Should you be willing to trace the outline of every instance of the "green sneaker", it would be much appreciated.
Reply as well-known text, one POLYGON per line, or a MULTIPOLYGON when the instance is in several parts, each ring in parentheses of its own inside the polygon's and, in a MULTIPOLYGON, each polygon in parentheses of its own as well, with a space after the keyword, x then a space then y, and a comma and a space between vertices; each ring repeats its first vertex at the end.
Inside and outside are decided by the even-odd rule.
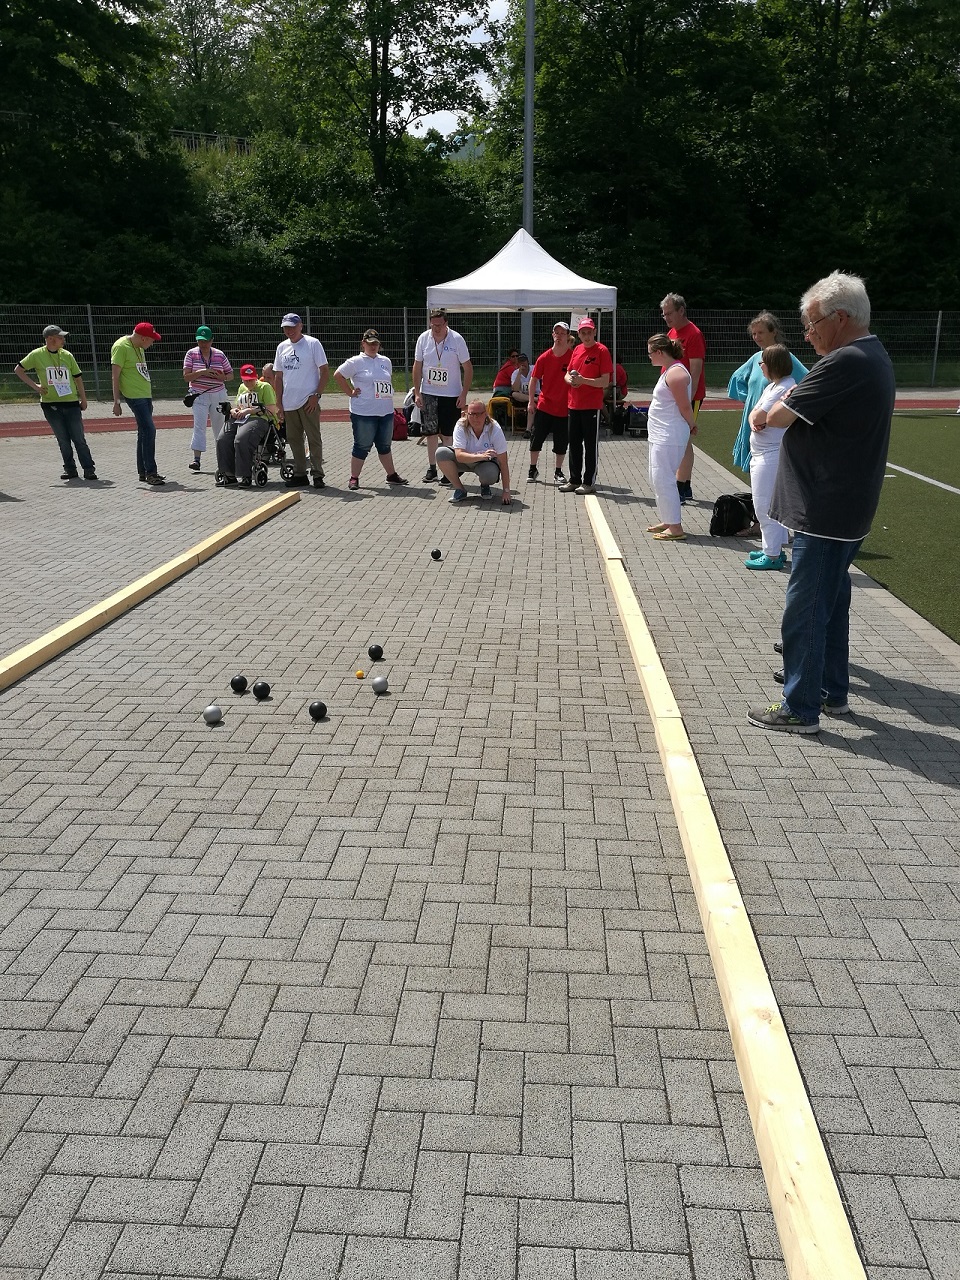
POLYGON ((808 734, 818 733, 820 726, 819 721, 804 722, 790 712, 782 702, 762 707, 751 708, 748 713, 750 723, 769 730, 791 733, 808 734))

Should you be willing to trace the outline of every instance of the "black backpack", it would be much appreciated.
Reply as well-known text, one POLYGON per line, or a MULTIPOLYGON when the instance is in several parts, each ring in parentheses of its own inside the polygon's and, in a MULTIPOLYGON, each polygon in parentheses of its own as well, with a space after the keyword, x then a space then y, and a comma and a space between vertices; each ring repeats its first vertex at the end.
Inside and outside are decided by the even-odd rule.
POLYGON ((757 521, 751 493, 746 493, 722 495, 716 499, 713 510, 709 530, 710 536, 732 536, 744 529, 751 527, 757 521))

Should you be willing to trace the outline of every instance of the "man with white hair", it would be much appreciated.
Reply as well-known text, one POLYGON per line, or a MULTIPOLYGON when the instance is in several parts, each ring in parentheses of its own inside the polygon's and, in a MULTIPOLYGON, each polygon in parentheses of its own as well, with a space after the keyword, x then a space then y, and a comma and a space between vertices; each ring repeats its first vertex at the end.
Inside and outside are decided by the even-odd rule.
POLYGON ((820 711, 833 717, 848 714, 848 652, 851 587, 849 568, 871 526, 883 483, 895 395, 894 372, 888 355, 878 338, 869 332, 870 303, 862 278, 836 271, 809 288, 800 305, 804 336, 822 359, 767 415, 767 425, 786 429, 769 515, 795 531, 791 571, 781 626, 784 666, 784 688, 781 702, 749 710, 749 721, 765 729, 806 734, 818 732, 820 711))

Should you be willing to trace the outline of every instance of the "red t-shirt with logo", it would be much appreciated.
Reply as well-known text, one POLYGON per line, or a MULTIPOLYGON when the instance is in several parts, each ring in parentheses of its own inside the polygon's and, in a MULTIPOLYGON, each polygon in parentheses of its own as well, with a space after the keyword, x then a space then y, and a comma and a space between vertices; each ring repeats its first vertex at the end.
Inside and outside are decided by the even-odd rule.
MULTIPOLYGON (((679 340, 683 348, 682 362, 689 372, 691 359, 698 359, 705 362, 705 342, 702 333, 696 325, 689 321, 679 329, 673 328, 669 330, 668 336, 679 340)), ((699 378, 696 389, 692 396, 692 400, 698 400, 702 401, 705 397, 705 363, 701 367, 699 378)))
MULTIPOLYGON (((583 377, 594 378, 606 373, 612 373, 613 367, 611 354, 606 346, 599 342, 594 342, 589 348, 581 342, 574 350, 570 358, 569 370, 579 372, 583 377)), ((604 387, 579 385, 581 386, 568 386, 568 408, 573 409, 599 409, 603 407, 604 387)))
POLYGON ((568 368, 571 355, 569 348, 565 348, 558 358, 551 347, 539 356, 534 365, 531 377, 539 381, 540 387, 536 408, 555 417, 565 418, 568 410, 568 387, 563 378, 568 368))

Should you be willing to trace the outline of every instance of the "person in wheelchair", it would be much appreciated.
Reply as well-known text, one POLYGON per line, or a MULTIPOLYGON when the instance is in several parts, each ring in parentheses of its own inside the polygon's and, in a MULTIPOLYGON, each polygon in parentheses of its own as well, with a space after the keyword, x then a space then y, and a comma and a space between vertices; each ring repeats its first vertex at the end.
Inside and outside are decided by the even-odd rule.
POLYGON ((258 378, 255 366, 248 363, 240 368, 241 387, 237 395, 235 404, 217 440, 217 459, 224 486, 252 487, 252 471, 255 453, 270 431, 271 421, 277 422, 278 414, 275 392, 269 383, 258 378))

